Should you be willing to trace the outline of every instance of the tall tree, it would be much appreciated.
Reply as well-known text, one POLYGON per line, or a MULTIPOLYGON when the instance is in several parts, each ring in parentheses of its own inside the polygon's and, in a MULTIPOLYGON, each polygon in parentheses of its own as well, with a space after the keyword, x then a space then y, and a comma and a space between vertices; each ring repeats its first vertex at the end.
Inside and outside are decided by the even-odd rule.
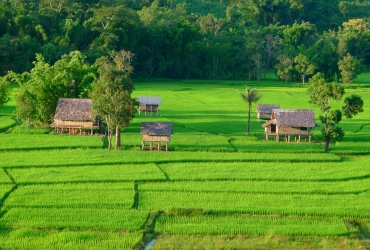
POLYGON ((9 97, 9 82, 6 76, 2 77, 0 75, 0 107, 2 107, 7 101, 8 103, 9 97))
POLYGON ((310 79, 310 85, 308 89, 308 93, 310 97, 310 103, 316 104, 324 114, 319 116, 320 120, 323 124, 321 131, 322 136, 324 140, 324 151, 328 152, 330 143, 343 140, 344 134, 344 130, 336 125, 342 120, 342 115, 348 118, 352 118, 353 116, 358 114, 359 112, 363 112, 363 102, 360 96, 356 95, 352 95, 345 98, 345 106, 342 107, 342 111, 338 109, 332 110, 331 109, 330 99, 340 101, 345 93, 343 86, 342 86, 335 82, 331 83, 326 83, 324 78, 321 73, 318 73, 310 79))
POLYGON ((111 149, 112 145, 111 141, 115 130, 116 134, 116 142, 115 149, 117 150, 120 146, 120 134, 121 128, 126 128, 136 112, 136 101, 130 96, 134 88, 133 83, 129 76, 133 69, 131 62, 133 55, 131 52, 122 50, 122 51, 113 53, 110 57, 102 57, 97 61, 99 77, 92 83, 92 91, 90 94, 93 104, 93 113, 102 117, 105 119, 108 129, 108 149, 111 149))
POLYGON ((260 94, 259 90, 255 89, 256 88, 251 88, 247 86, 246 89, 246 94, 241 93, 238 89, 238 91, 243 101, 247 103, 248 107, 248 121, 246 134, 248 135, 250 130, 250 115, 252 103, 257 102, 262 96, 262 94, 260 94))
POLYGON ((361 71, 361 62, 351 55, 352 54, 347 53, 347 55, 342 58, 343 59, 338 62, 339 71, 340 69, 341 78, 342 82, 349 86, 361 71))
POLYGON ((309 60, 308 57, 301 53, 295 57, 294 61, 296 64, 294 67, 297 71, 301 77, 302 83, 302 85, 305 85, 305 80, 306 76, 314 74, 316 67, 316 65, 309 60))

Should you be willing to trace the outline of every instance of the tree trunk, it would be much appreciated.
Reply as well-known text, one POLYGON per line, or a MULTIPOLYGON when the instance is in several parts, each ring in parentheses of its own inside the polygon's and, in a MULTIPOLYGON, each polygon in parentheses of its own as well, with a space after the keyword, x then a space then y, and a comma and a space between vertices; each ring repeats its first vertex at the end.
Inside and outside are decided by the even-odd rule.
POLYGON ((112 144, 113 130, 109 128, 108 129, 108 150, 111 150, 112 146, 112 144))
POLYGON ((246 135, 250 134, 249 133, 250 127, 250 113, 251 105, 248 105, 248 122, 246 135))
POLYGON ((120 129, 119 125, 116 125, 116 141, 115 150, 119 149, 121 145, 120 136, 120 129))
POLYGON ((324 151, 327 152, 328 152, 329 148, 330 138, 326 138, 325 140, 324 151))

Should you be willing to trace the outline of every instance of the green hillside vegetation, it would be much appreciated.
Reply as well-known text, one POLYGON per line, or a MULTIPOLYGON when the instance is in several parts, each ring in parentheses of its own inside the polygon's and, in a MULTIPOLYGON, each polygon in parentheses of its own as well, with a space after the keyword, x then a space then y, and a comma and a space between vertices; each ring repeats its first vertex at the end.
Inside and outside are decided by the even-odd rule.
MULTIPOLYGON (((277 103, 283 108, 315 108, 315 121, 322 127, 318 117, 322 114, 315 105, 309 103, 308 87, 297 82, 287 83, 279 81, 271 73, 268 80, 247 82, 243 81, 191 80, 136 82, 132 96, 162 96, 159 116, 136 115, 126 129, 121 131, 121 150, 108 150, 99 135, 71 135, 53 132, 45 126, 28 128, 14 117, 16 87, 12 88, 11 100, 0 109, 0 123, 13 120, 13 124, 2 127, 0 138, 0 249, 142 249, 154 238, 153 249, 368 249, 370 234, 370 174, 368 166, 370 162, 370 123, 368 113, 370 98, 370 73, 362 73, 349 87, 345 86, 346 95, 359 94, 364 102, 364 111, 351 119, 344 118, 340 125, 345 132, 344 140, 331 145, 328 153, 324 153, 320 129, 315 127, 313 141, 287 142, 265 141, 262 121, 258 124, 255 110, 256 104, 252 105, 250 134, 246 137, 247 107, 236 90, 244 91, 246 83, 262 92, 260 103, 277 103), (173 133, 168 151, 141 151, 141 122, 173 122, 173 133)), ((340 108, 344 105, 340 102, 332 102, 332 108, 340 108)))

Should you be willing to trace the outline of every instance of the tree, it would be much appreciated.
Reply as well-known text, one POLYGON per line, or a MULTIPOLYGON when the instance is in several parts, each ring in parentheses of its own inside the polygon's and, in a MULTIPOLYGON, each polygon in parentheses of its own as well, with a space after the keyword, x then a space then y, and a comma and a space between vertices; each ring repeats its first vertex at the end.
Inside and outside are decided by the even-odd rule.
POLYGON ((93 104, 92 108, 94 114, 104 117, 107 125, 108 139, 108 149, 111 149, 112 144, 111 142, 115 128, 116 134, 116 142, 115 149, 117 150, 120 146, 120 132, 121 128, 126 128, 136 112, 136 101, 130 97, 133 90, 133 83, 129 76, 133 69, 130 63, 134 54, 123 50, 122 51, 113 53, 110 57, 102 57, 97 61, 99 77, 92 83, 92 91, 90 94, 93 104))
POLYGON ((345 86, 349 86, 361 71, 361 64, 359 60, 347 53, 347 55, 343 57, 343 59, 338 62, 338 67, 340 71, 341 75, 341 81, 347 85, 345 86))
POLYGON ((243 101, 247 103, 248 105, 248 121, 246 134, 248 135, 250 130, 250 117, 251 107, 253 102, 257 102, 262 96, 257 89, 253 88, 246 87, 246 93, 245 95, 239 91, 238 91, 243 101))
POLYGON ((9 98, 9 82, 6 76, 5 77, 1 77, 0 75, 0 107, 1 107, 6 103, 8 102, 9 98))
POLYGON ((280 79, 284 79, 286 83, 287 82, 292 78, 293 65, 294 61, 293 58, 285 54, 281 54, 283 55, 278 56, 277 61, 278 59, 278 63, 275 64, 276 72, 280 79))
POLYGON ((309 75, 312 75, 315 71, 316 67, 308 58, 308 57, 300 53, 300 54, 295 57, 294 61, 296 64, 294 67, 297 71, 301 77, 302 83, 302 85, 305 85, 305 77, 309 75))
POLYGON ((359 112, 363 112, 363 102, 360 96, 356 95, 352 95, 345 98, 345 106, 342 107, 342 110, 337 109, 335 110, 331 110, 330 99, 340 101, 345 93, 343 86, 342 86, 335 82, 331 83, 326 83, 321 73, 318 73, 310 79, 310 85, 308 89, 308 93, 310 97, 310 103, 316 104, 324 114, 319 116, 320 120, 323 124, 321 131, 324 141, 324 151, 328 152, 330 143, 342 140, 344 136, 344 132, 342 128, 338 127, 337 125, 342 119, 342 115, 348 118, 352 118, 353 116, 358 114, 359 112))

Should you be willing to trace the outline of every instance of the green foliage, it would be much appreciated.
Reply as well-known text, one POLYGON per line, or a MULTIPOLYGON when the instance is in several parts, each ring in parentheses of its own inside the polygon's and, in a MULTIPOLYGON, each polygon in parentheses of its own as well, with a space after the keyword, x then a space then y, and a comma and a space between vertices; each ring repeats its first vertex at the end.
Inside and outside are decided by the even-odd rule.
POLYGON ((324 149, 326 153, 329 147, 329 143, 332 142, 341 141, 344 136, 344 131, 342 128, 335 126, 342 120, 342 112, 344 112, 345 116, 349 118, 363 111, 363 102, 360 96, 354 95, 345 99, 346 106, 343 107, 344 111, 338 110, 333 110, 329 113, 331 107, 330 103, 330 99, 340 100, 344 94, 344 88, 337 83, 327 84, 321 74, 318 73, 310 80, 311 84, 308 89, 308 92, 310 96, 310 102, 319 106, 319 107, 324 114, 319 116, 320 120, 323 124, 321 131, 323 137, 325 141, 325 145, 324 149))
POLYGON ((65 97, 71 97, 76 98, 80 96, 91 80, 94 75, 92 70, 89 65, 84 62, 84 57, 80 52, 75 51, 65 55, 53 65, 48 64, 40 53, 36 56, 37 60, 34 64, 35 66, 30 72, 26 72, 21 75, 12 73, 9 76, 20 85, 20 90, 16 96, 17 106, 16 113, 19 118, 25 120, 29 128, 31 122, 37 119, 43 123, 50 123, 54 115, 58 100, 58 98, 65 97))
POLYGON ((360 72, 361 70, 361 65, 360 61, 355 58, 348 53, 347 55, 343 57, 343 59, 338 62, 338 66, 341 74, 341 80, 348 86, 350 85, 360 72))
POLYGON ((113 129, 116 128, 116 143, 115 150, 120 147, 120 128, 126 128, 136 112, 136 101, 130 96, 134 88, 132 80, 129 77, 133 69, 130 63, 132 59, 133 53, 122 50, 111 55, 113 60, 104 57, 97 61, 99 77, 92 85, 92 90, 90 94, 92 101, 92 108, 95 115, 105 118, 106 123, 108 127, 108 149, 111 149, 111 142, 113 134, 113 129))
POLYGON ((9 86, 10 82, 8 81, 7 77, 1 77, 0 75, 0 108, 6 103, 8 102, 9 98, 9 86))

